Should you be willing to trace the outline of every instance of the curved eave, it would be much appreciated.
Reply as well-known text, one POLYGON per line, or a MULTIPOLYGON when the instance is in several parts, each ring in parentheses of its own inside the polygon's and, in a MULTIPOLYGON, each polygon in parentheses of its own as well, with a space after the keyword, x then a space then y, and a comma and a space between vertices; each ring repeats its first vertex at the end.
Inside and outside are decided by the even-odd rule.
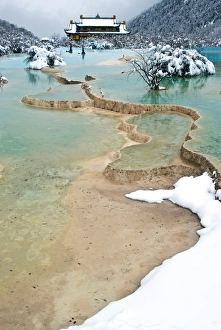
MULTIPOLYGON (((87 23, 89 24, 77 23, 74 23, 74 25, 78 28, 86 28, 90 27, 92 28, 101 27, 106 28, 104 27, 111 28, 118 28, 124 24, 119 23, 115 24, 117 23, 113 24, 109 23, 108 25, 108 23, 104 24, 90 24, 92 22, 87 23)), ((99 21, 98 23, 100 23, 99 21)))
POLYGON ((130 31, 117 32, 109 31, 86 31, 78 32, 74 32, 71 30, 65 30, 65 33, 68 35, 82 35, 89 34, 87 35, 91 34, 95 35, 96 34, 112 34, 114 35, 119 34, 117 35, 126 34, 130 34, 130 31))

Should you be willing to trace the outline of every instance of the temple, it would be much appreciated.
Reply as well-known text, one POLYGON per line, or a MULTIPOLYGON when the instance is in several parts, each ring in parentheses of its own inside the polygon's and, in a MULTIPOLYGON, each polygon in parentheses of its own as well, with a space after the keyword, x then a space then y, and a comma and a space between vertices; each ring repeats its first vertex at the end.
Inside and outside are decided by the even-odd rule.
POLYGON ((72 19, 70 22, 69 28, 64 30, 68 37, 72 40, 80 40, 81 37, 87 37, 91 35, 99 35, 104 34, 121 35, 128 34, 129 32, 126 28, 126 23, 125 21, 121 22, 117 22, 115 14, 111 17, 100 17, 98 13, 95 17, 83 17, 83 15, 80 15, 80 21, 75 23, 72 19))

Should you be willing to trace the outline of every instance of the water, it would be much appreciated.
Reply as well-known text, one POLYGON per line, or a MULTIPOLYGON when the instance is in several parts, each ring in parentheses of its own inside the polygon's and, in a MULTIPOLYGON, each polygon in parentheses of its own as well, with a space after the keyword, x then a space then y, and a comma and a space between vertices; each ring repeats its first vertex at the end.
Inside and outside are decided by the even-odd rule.
MULTIPOLYGON (((54 79, 52 74, 25 70, 24 55, 11 55, 0 59, 0 73, 8 79, 9 83, 0 90, 0 164, 4 166, 3 176, 0 182, 0 218, 1 284, 2 288, 10 287, 12 270, 14 283, 19 283, 25 272, 29 273, 31 268, 37 269, 50 264, 47 258, 47 250, 66 228, 70 210, 62 201, 69 186, 84 169, 84 162, 93 158, 101 156, 113 150, 120 150, 124 142, 117 129, 117 119, 92 113, 50 110, 35 108, 24 105, 20 101, 24 95, 33 95, 38 98, 67 100, 71 99, 80 100, 86 99, 79 85, 62 86, 54 79)), ((83 81, 86 74, 97 78, 90 82, 93 92, 99 94, 99 87, 103 90, 105 97, 125 102, 167 104, 178 104, 192 107, 200 113, 199 128, 190 134, 195 138, 187 143, 187 147, 197 152, 204 154, 214 162, 217 167, 221 169, 221 153, 220 149, 221 135, 220 127, 221 121, 221 110, 220 106, 221 94, 221 49, 201 49, 216 65, 216 75, 212 76, 165 81, 169 88, 167 91, 155 92, 148 92, 143 82, 133 76, 127 77, 128 65, 122 62, 115 65, 105 65, 99 62, 120 58, 124 55, 131 55, 135 53, 127 50, 95 51, 87 50, 84 59, 76 48, 71 55, 63 49, 61 53, 67 64, 62 75, 68 79, 83 81)), ((123 152, 123 162, 117 162, 116 166, 128 168, 144 168, 148 166, 163 165, 179 162, 179 148, 192 123, 188 117, 169 113, 165 114, 153 113, 134 118, 131 122, 137 125, 140 132, 152 136, 150 144, 126 148, 123 152)), ((8 299, 7 293, 2 292, 2 300, 8 299)))
MULTIPOLYGON (((0 72, 9 79, 9 83, 0 90, 0 164, 4 166, 3 177, 0 181, 0 219, 1 229, 0 233, 1 265, 1 280, 4 287, 10 275, 9 268, 17 272, 18 279, 32 261, 39 266, 42 262, 42 255, 46 248, 62 231, 65 226, 69 213, 68 207, 63 205, 62 201, 68 187, 77 175, 83 171, 82 164, 89 159, 101 156, 112 150, 120 149, 124 142, 122 137, 117 132, 117 120, 103 116, 99 116, 95 114, 41 109, 25 106, 20 101, 24 95, 43 94, 51 87, 53 91, 62 87, 51 75, 36 71, 30 72, 24 69, 24 55, 6 56, 0 59, 0 72)), ((76 95, 79 95, 79 86, 68 86, 68 93, 77 89, 76 95)))
POLYGON ((136 145, 123 149, 121 153, 121 158, 113 164, 115 168, 123 168, 128 170, 152 168, 157 167, 180 163, 180 149, 181 145, 189 131, 192 123, 192 121, 189 117, 169 112, 165 113, 150 112, 150 113, 135 117, 128 122, 136 125, 139 127, 139 131, 143 134, 149 135, 151 138, 150 142, 146 144, 136 145))
MULTIPOLYGON (((191 136, 195 139, 187 142, 187 147, 193 151, 204 155, 213 162, 219 171, 221 171, 221 153, 220 149, 221 133, 220 129, 221 117, 221 48, 201 48, 199 51, 215 64, 216 71, 215 75, 186 78, 176 78, 163 81, 161 85, 168 86, 167 90, 158 92, 148 91, 143 81, 132 75, 129 78, 127 74, 129 68, 127 64, 123 63, 114 66, 110 68, 109 66, 93 65, 89 74, 98 78, 90 83, 93 87, 93 91, 99 94, 99 86, 103 90, 105 97, 122 101, 127 102, 146 104, 176 104, 190 107, 198 111, 201 117, 198 121, 198 129, 191 132, 191 136)), ((122 54, 129 55, 136 55, 136 52, 122 50, 124 51, 112 51, 107 54, 116 59, 120 58, 122 54)), ((85 55, 89 57, 91 54, 85 55)))
MULTIPOLYGON (((123 144, 123 138, 117 132, 117 123, 116 119, 94 114, 33 108, 23 105, 20 101, 24 95, 33 95, 38 98, 67 100, 71 99, 78 100, 86 99, 79 85, 71 85, 63 86, 53 78, 53 74, 25 70, 24 55, 11 55, 0 59, 0 73, 8 78, 9 83, 0 90, 1 103, 0 108, 0 162, 5 168, 1 185, 0 195, 4 206, 1 211, 1 221, 7 224, 12 215, 24 222, 23 218, 30 218, 30 231, 32 221, 28 209, 36 208, 34 213, 41 218, 46 218, 49 211, 56 217, 58 205, 66 213, 59 202, 67 187, 70 183, 82 170, 82 163, 87 160, 121 148, 123 144), (9 212, 11 205, 15 205, 13 212, 9 212)), ((116 60, 125 55, 133 56, 136 52, 125 50, 96 51, 86 50, 86 54, 83 59, 78 49, 74 49, 72 55, 64 49, 59 50, 66 63, 65 72, 59 73, 68 79, 83 81, 86 74, 97 78, 90 82, 93 92, 99 94, 99 87, 103 90, 105 97, 127 102, 165 104, 178 104, 192 107, 200 113, 201 117, 198 122, 199 128, 191 133, 194 139, 187 142, 187 146, 192 150, 203 154, 212 160, 220 170, 221 164, 221 153, 220 149, 221 133, 220 129, 221 117, 220 101, 221 97, 220 79, 221 75, 221 49, 200 49, 200 51, 213 61, 216 67, 216 74, 212 76, 168 80, 164 82, 168 86, 168 90, 159 92, 148 92, 144 83, 135 76, 127 77, 128 64, 121 62, 111 65, 104 61, 116 60)), ((182 115, 160 114, 154 113, 135 118, 131 121, 138 126, 138 131, 153 137, 150 144, 126 148, 123 152, 123 161, 116 162, 116 166, 127 168, 143 168, 170 164, 179 160, 179 148, 191 124, 190 119, 182 115)))

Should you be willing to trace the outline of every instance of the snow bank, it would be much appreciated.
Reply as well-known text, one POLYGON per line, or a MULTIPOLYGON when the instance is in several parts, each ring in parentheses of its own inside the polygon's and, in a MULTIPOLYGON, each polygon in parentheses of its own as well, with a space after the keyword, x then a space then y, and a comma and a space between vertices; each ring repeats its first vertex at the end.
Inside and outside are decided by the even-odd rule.
POLYGON ((221 300, 221 238, 221 203, 217 198, 221 198, 221 190, 215 191, 213 180, 205 172, 201 177, 184 177, 177 181, 173 190, 166 190, 148 191, 142 190, 130 193, 126 197, 151 203, 160 203, 167 199, 198 214, 200 220, 205 228, 199 231, 200 238, 197 244, 189 250, 178 254, 172 258, 165 261, 161 266, 157 267, 142 280, 140 288, 128 297, 110 304, 96 315, 87 320, 83 325, 70 327, 67 329, 104 330, 130 330, 135 329, 144 330, 204 330, 221 329, 221 316, 220 312, 221 300))
POLYGON ((26 59, 26 63, 28 63, 30 69, 34 69, 39 70, 43 68, 44 67, 53 66, 61 66, 66 65, 62 58, 57 55, 55 51, 51 50, 47 50, 46 48, 40 48, 36 46, 31 46, 28 51, 28 56, 26 59))

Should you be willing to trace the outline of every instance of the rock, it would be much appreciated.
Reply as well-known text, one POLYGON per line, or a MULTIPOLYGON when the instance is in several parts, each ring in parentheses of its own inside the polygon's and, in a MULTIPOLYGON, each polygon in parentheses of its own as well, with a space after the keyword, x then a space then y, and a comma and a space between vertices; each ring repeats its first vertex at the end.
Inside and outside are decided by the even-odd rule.
POLYGON ((8 79, 0 75, 0 84, 7 84, 8 83, 8 79))
POLYGON ((95 78, 89 75, 86 75, 85 77, 85 81, 88 81, 95 80, 95 78))

